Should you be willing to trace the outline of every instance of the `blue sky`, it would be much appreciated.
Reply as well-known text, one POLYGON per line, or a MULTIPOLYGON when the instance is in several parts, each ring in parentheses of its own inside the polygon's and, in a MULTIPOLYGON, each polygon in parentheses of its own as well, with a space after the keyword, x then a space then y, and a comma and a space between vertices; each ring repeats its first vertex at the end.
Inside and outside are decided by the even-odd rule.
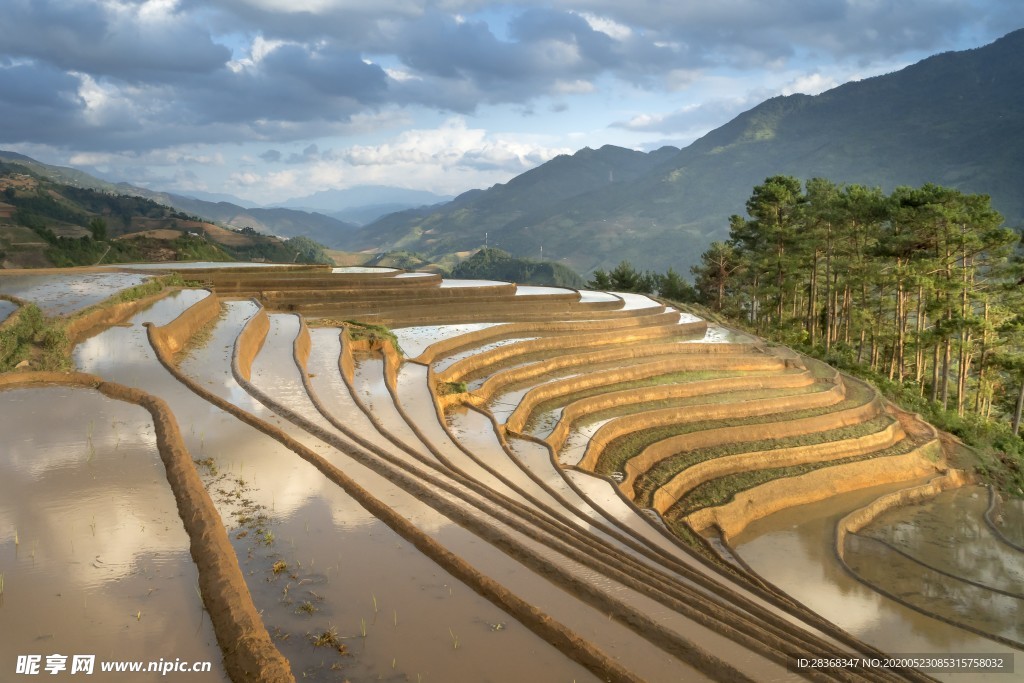
POLYGON ((450 194, 502 182, 561 153, 610 144, 645 150, 665 145, 683 146, 768 97, 799 92, 814 94, 848 81, 890 72, 938 52, 978 47, 1024 25, 1024 4, 1016 0, 630 0, 558 0, 497 3, 478 0, 5 0, 0 36, 0 146, 49 162, 95 168, 111 177, 158 189, 228 193, 265 204, 322 190, 380 183, 450 194))

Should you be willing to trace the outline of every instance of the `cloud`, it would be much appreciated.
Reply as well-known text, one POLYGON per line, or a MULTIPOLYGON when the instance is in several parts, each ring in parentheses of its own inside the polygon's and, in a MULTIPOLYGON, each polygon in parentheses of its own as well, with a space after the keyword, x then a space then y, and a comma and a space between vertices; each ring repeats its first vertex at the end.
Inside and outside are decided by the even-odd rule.
POLYGON ((377 171, 409 163, 419 171, 429 159, 448 174, 485 170, 494 178, 545 157, 547 147, 487 133, 472 139, 485 126, 408 130, 417 144, 430 145, 447 136, 454 150, 431 149, 424 158, 394 161, 414 152, 400 137, 382 145, 340 145, 320 138, 375 132, 408 123, 425 112, 471 116, 500 108, 536 120, 561 110, 581 111, 580 102, 612 107, 636 94, 672 94, 675 105, 654 104, 668 113, 637 112, 612 124, 621 131, 689 136, 722 122, 753 103, 752 74, 772 73, 773 93, 818 92, 845 80, 839 76, 912 60, 929 52, 952 48, 966 34, 977 44, 1024 23, 1024 4, 990 0, 810 0, 622 3, 618 0, 518 0, 499 4, 482 0, 6 0, 0 32, 0 143, 45 145, 78 153, 111 152, 140 155, 192 145, 250 144, 261 162, 311 168, 321 164, 359 165, 377 171), (734 80, 715 90, 699 86, 714 77, 734 80), (706 101, 682 106, 698 89, 706 101))
POLYGON ((0 24, 0 52, 14 56, 31 58, 61 69, 89 74, 95 77, 111 76, 132 83, 173 81, 176 75, 187 73, 207 73, 218 69, 231 55, 226 46, 216 44, 197 18, 174 11, 174 4, 157 0, 142 2, 74 2, 70 0, 4 0, 4 20, 0 24))
POLYGON ((610 127, 639 132, 653 132, 678 135, 680 139, 693 139, 710 128, 729 120, 757 103, 762 98, 748 97, 724 98, 708 100, 699 104, 689 105, 668 113, 638 114, 628 119, 614 122, 610 127))
POLYGON ((462 117, 452 117, 438 127, 407 130, 377 145, 352 145, 344 148, 321 150, 313 144, 291 155, 299 164, 285 172, 272 171, 263 173, 253 170, 239 170, 230 177, 234 190, 243 193, 254 188, 265 188, 264 197, 285 198, 324 189, 379 183, 407 187, 428 188, 436 192, 450 194, 464 191, 466 187, 503 182, 560 154, 571 153, 569 148, 550 146, 539 139, 510 134, 491 133, 481 128, 470 127, 462 117))

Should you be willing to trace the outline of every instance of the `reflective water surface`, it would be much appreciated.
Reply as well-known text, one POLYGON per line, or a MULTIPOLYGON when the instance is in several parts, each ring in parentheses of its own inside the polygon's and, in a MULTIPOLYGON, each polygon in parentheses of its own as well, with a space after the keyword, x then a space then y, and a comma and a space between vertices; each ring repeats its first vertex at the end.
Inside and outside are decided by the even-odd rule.
MULTIPOLYGON (((100 659, 211 661, 212 673, 191 673, 189 681, 227 681, 213 631, 199 596, 197 573, 189 552, 189 544, 156 447, 151 418, 142 408, 110 399, 84 388, 49 387, 0 391, 0 434, 6 435, 0 463, 0 574, 4 575, 0 603, 0 656, 6 681, 19 654, 95 654, 100 659)), ((134 681, 156 681, 162 678, 155 674, 132 674, 134 681)))
POLYGON ((66 315, 102 301, 121 290, 140 284, 146 280, 149 276, 139 274, 112 272, 90 272, 86 273, 51 274, 24 274, 0 276, 0 293, 11 295, 36 304, 47 316, 66 315))

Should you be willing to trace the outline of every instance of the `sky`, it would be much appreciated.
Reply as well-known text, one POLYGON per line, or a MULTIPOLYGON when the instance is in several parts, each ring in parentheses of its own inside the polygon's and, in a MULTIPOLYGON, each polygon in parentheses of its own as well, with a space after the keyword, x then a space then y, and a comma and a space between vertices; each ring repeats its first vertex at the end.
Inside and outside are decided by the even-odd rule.
POLYGON ((892 72, 934 53, 978 47, 1024 25, 1024 4, 1017 0, 568 0, 493 2, 488 0, 4 0, 0 32, 0 147, 50 163, 80 167, 151 189, 228 194, 264 205, 321 191, 378 184, 450 194, 503 182, 560 154, 610 144, 642 150, 685 145, 769 97, 799 93, 816 94, 847 81, 892 72))

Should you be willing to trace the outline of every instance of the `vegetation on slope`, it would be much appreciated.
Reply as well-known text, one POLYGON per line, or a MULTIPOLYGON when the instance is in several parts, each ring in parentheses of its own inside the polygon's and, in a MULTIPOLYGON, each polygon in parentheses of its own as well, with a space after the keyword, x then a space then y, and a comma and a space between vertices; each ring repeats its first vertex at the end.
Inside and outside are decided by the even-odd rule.
POLYGON ((890 194, 858 185, 840 186, 819 178, 803 184, 789 176, 772 176, 756 187, 747 203, 748 218, 732 217, 729 242, 713 243, 693 269, 700 300, 714 311, 728 316, 757 333, 792 346, 875 384, 892 400, 983 451, 977 467, 1005 490, 1024 496, 1024 441, 1020 436, 1024 391, 1024 269, 1019 249, 1021 236, 1005 227, 986 195, 971 195, 935 185, 896 188, 890 194))
POLYGON ((451 277, 466 279, 487 279, 533 285, 545 285, 574 288, 584 287, 583 278, 563 264, 516 257, 502 250, 490 248, 482 248, 468 259, 457 265, 451 272, 451 277))
POLYGON ((3 202, 13 207, 12 225, 5 226, 6 244, 0 258, 9 259, 14 266, 33 265, 75 266, 150 261, 219 261, 246 260, 332 264, 322 247, 304 236, 285 241, 257 233, 254 229, 227 230, 141 197, 115 194, 105 190, 61 184, 40 176, 31 168, 16 163, 0 162, 0 189, 3 202), (39 237, 30 241, 17 234, 19 245, 15 249, 12 229, 19 226, 30 229, 39 237))

